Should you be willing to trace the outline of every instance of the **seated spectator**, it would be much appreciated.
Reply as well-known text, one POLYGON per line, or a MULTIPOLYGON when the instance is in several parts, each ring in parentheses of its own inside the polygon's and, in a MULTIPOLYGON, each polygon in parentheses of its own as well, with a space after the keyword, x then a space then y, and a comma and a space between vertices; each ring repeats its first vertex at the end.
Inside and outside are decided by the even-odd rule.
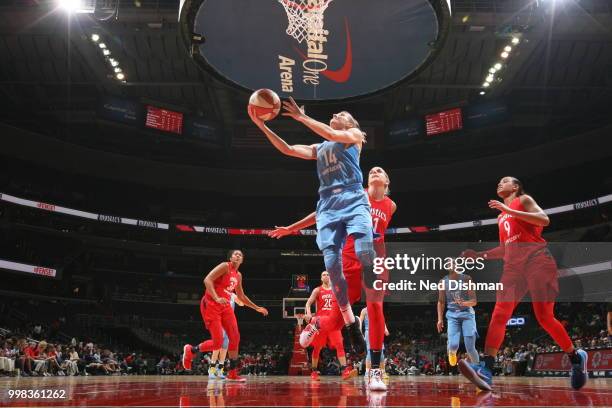
POLYGON ((407 374, 410 375, 419 375, 420 371, 419 370, 416 366, 417 365, 412 364, 408 369, 407 367, 407 374))
POLYGON ((59 356, 55 347, 53 344, 49 344, 46 349, 47 371, 52 375, 57 375, 64 376, 65 374, 61 369, 59 360, 59 356))
POLYGON ((17 341, 16 346, 17 351, 15 363, 16 368, 21 369, 21 376, 27 377, 33 375, 32 365, 34 360, 28 355, 30 346, 24 338, 22 338, 17 341))
POLYGON ((171 367, 171 362, 170 360, 165 354, 157 364, 157 371, 159 375, 169 374, 172 372, 171 367))
POLYGON ((100 356, 91 349, 85 354, 84 358, 86 365, 86 369, 89 373, 93 374, 100 373, 109 374, 108 370, 100 359, 100 356))
POLYGON ((118 373, 120 372, 120 368, 118 363, 115 359, 113 354, 110 350, 106 349, 101 351, 101 353, 100 358, 103 363, 109 372, 114 373, 118 373))
POLYGON ((36 347, 36 343, 31 343, 30 348, 30 356, 33 360, 34 367, 34 371, 40 375, 45 376, 49 376, 48 368, 48 364, 46 351, 47 347, 47 341, 41 340, 36 347))
POLYGON ((66 371, 68 375, 78 375, 80 371, 79 365, 81 362, 78 353, 72 345, 69 349, 67 358, 63 361, 64 366, 64 370, 66 371))
POLYGON ((135 366, 134 363, 136 355, 135 353, 130 353, 124 357, 122 364, 124 367, 125 372, 128 374, 133 373, 131 374, 136 374, 135 366))
POLYGON ((15 368, 15 351, 13 348, 10 340, 5 341, 0 349, 0 373, 2 374, 9 375, 13 373, 15 368))

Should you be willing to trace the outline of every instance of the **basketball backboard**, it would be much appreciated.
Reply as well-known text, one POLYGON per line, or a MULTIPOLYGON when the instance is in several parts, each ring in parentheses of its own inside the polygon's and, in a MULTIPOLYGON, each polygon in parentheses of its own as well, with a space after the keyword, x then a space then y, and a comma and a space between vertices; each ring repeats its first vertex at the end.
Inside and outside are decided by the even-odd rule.
POLYGON ((450 11, 446 0, 186 0, 181 11, 181 29, 185 42, 199 66, 227 82, 245 90, 264 88, 272 89, 282 98, 293 97, 300 100, 340 100, 373 94, 412 78, 434 59, 444 42, 450 23, 450 11))

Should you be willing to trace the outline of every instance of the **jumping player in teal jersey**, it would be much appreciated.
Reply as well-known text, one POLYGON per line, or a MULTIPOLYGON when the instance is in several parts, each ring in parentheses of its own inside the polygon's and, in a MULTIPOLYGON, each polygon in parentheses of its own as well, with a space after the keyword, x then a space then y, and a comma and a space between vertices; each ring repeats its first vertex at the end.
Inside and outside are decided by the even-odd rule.
MULTIPOLYGON (((319 199, 316 210, 317 236, 317 243, 324 256, 325 268, 329 272, 333 290, 355 351, 361 355, 365 352, 365 342, 361 333, 359 319, 354 316, 348 297, 347 283, 342 271, 342 246, 348 234, 355 236, 355 249, 362 266, 362 273, 367 287, 372 287, 375 277, 373 270, 373 262, 375 255, 373 244, 373 227, 368 198, 362 186, 363 176, 359 164, 360 152, 366 140, 366 136, 350 113, 344 111, 334 114, 328 125, 311 118, 291 99, 283 102, 284 116, 292 117, 326 140, 321 143, 309 145, 289 145, 271 130, 249 109, 249 115, 253 121, 266 136, 273 146, 286 155, 307 160, 316 160, 318 177, 320 182, 319 199)), ((300 342, 303 347, 309 345, 318 330, 315 324, 309 324, 303 333, 300 342)))

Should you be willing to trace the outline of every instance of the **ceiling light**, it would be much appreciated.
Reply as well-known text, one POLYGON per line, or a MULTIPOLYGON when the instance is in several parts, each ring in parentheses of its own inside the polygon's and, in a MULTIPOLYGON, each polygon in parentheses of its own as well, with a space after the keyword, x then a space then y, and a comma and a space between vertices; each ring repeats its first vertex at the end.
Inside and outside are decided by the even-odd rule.
POLYGON ((490 86, 490 83, 488 82, 484 82, 483 84, 483 88, 484 86, 485 88, 490 86))
POLYGON ((500 70, 502 68, 502 64, 500 63, 496 63, 494 66, 494 67, 496 70, 500 70))
POLYGON ((506 53, 505 51, 501 53, 501 57, 505 59, 508 58, 509 55, 507 51, 506 53))
POLYGON ((91 36, 91 40, 94 42, 98 42, 100 38, 101 37, 97 34, 92 34, 91 36))
POLYGON ((486 82, 492 82, 494 78, 493 75, 490 75, 486 77, 486 82))
POLYGON ((110 51, 108 49, 104 49, 103 51, 103 55, 107 56, 110 55, 110 51))
POLYGON ((117 79, 122 80, 126 77, 125 76, 123 73, 117 73, 116 76, 117 79))
POLYGON ((480 94, 481 95, 485 95, 485 91, 481 91, 480 94))
POLYGON ((512 47, 510 46, 506 46, 504 49, 504 51, 509 53, 510 51, 511 53, 512 47))
POLYGON ((110 59, 110 62, 111 66, 115 67, 119 65, 118 61, 114 60, 115 59, 110 59))
POLYGON ((101 49, 105 49, 106 48, 106 44, 104 43, 100 43, 99 46, 101 49))
POLYGON ((513 45, 514 44, 515 45, 519 43, 520 41, 521 40, 517 37, 513 37, 511 41, 513 45))
POLYGON ((488 72, 492 74, 496 73, 497 71, 498 70, 494 67, 490 68, 488 72))
POLYGON ((117 73, 121 73, 122 71, 123 70, 119 67, 115 67, 117 68, 114 68, 114 72, 117 73))
POLYGON ((72 13, 76 11, 81 5, 81 1, 79 0, 58 0, 58 7, 69 13, 72 13))

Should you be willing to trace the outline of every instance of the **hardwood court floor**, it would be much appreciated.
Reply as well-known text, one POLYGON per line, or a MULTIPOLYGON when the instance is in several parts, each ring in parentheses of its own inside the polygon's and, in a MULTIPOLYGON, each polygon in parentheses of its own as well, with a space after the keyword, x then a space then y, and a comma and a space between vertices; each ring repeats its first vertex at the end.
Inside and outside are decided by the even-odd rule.
POLYGON ((311 382, 310 377, 247 377, 246 383, 233 383, 220 380, 210 380, 201 376, 132 376, 112 377, 92 377, 0 378, 0 406, 180 406, 185 407, 208 406, 306 406, 311 407, 328 406, 341 407, 364 406, 446 406, 450 407, 491 406, 534 406, 543 407, 564 406, 612 407, 612 379, 591 379, 581 391, 573 391, 565 378, 495 377, 494 392, 479 392, 461 377, 391 377, 387 393, 371 393, 366 391, 362 376, 345 382, 336 377, 322 377, 320 382, 311 382), (9 390, 39 390, 38 398, 9 398, 9 390), (48 395, 50 390, 64 391, 63 398, 41 398, 41 389, 48 395))

